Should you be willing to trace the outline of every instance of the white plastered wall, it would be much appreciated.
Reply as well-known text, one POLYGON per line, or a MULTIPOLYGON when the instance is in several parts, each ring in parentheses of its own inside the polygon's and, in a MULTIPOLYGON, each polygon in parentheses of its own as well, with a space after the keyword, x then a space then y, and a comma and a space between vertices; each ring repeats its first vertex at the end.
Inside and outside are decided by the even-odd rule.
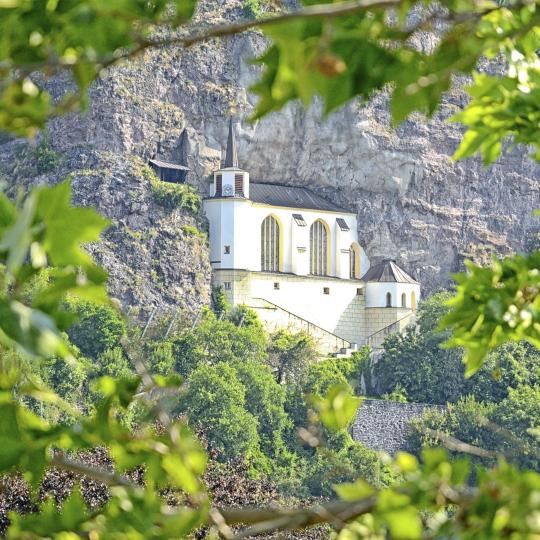
POLYGON ((291 274, 281 274, 232 270, 219 270, 214 272, 214 285, 219 286, 229 282, 230 288, 226 292, 233 305, 243 304, 254 307, 259 306, 261 300, 272 303, 296 316, 306 320, 350 342, 359 343, 365 338, 364 305, 365 300, 362 281, 310 276, 298 276, 291 274), (328 294, 324 293, 326 287, 328 294))
MULTIPOLYGON (((261 271, 261 226, 264 219, 270 215, 274 216, 280 225, 281 241, 281 271, 302 275, 309 275, 310 251, 310 226, 320 218, 329 228, 329 275, 349 279, 349 250, 352 244, 357 242, 357 223, 356 216, 352 214, 312 210, 275 207, 254 203, 248 199, 226 198, 206 199, 204 203, 205 211, 210 223, 211 261, 221 261, 214 263, 214 268, 230 268, 261 271), (336 221, 337 217, 344 219, 349 227, 350 231, 342 231, 336 221), (299 226, 293 218, 293 214, 301 214, 307 226, 299 226), (224 257, 225 244, 231 246, 231 257, 224 257)), ((360 246, 360 267, 362 276, 369 268, 369 260, 360 246)))
POLYGON ((417 284, 389 282, 368 282, 366 285, 366 308, 382 308, 387 307, 387 293, 391 293, 392 307, 403 308, 401 301, 403 292, 405 295, 406 303, 405 307, 412 310, 411 297, 412 293, 414 292, 417 305, 420 298, 420 286, 417 284))

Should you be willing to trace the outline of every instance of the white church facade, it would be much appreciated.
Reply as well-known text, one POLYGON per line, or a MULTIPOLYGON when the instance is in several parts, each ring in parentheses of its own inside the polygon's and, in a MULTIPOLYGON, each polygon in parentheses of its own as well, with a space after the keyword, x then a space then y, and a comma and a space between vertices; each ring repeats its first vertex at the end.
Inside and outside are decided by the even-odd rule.
POLYGON ((282 327, 307 331, 319 341, 322 350, 326 353, 367 344, 377 347, 388 333, 401 330, 412 320, 420 294, 420 284, 390 259, 373 266, 359 242, 356 214, 340 207, 307 188, 250 181, 249 173, 238 167, 234 135, 231 121, 225 160, 221 169, 213 174, 209 196, 204 199, 204 209, 209 222, 209 242, 214 286, 222 288, 233 306, 243 304, 255 310, 270 330, 282 327))

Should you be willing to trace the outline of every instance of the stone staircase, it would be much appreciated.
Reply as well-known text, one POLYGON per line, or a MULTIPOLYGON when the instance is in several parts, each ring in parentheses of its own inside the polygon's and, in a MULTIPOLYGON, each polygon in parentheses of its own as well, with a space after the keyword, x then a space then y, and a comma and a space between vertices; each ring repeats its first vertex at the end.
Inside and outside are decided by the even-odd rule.
POLYGON ((345 354, 349 356, 356 350, 356 345, 317 325, 264 298, 252 298, 248 307, 256 312, 269 330, 276 330, 280 328, 287 328, 294 332, 304 332, 313 337, 317 344, 322 355, 325 356, 331 356, 335 354, 345 354))
POLYGON ((350 347, 343 347, 338 351, 331 354, 332 357, 337 358, 347 358, 351 357, 353 353, 358 351, 358 344, 352 342, 350 347))
POLYGON ((252 298, 248 307, 256 312, 270 330, 276 331, 280 328, 287 328, 292 331, 297 332, 303 331, 313 337, 317 344, 322 355, 337 358, 349 358, 354 352, 358 351, 359 346, 369 345, 375 351, 382 349, 382 343, 386 337, 392 333, 399 332, 414 319, 414 314, 410 313, 401 319, 381 329, 364 339, 360 344, 352 343, 329 331, 307 320, 264 298, 252 298))

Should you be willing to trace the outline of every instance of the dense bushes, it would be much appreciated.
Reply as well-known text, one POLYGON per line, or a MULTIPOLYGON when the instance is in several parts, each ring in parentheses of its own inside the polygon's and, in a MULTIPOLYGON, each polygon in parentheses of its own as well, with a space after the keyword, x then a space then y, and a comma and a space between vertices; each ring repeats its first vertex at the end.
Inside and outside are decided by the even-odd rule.
POLYGON ((451 296, 446 292, 433 295, 420 305, 417 323, 406 330, 404 334, 394 334, 385 340, 383 353, 373 370, 378 383, 379 395, 390 394, 397 389, 410 401, 436 404, 455 403, 463 396, 472 395, 483 401, 497 402, 506 397, 510 388, 526 385, 540 384, 540 351, 525 343, 507 344, 490 354, 481 370, 468 380, 464 375, 463 352, 459 349, 446 349, 442 347, 449 335, 437 329, 441 318, 448 310, 444 302, 451 296))
POLYGON ((448 335, 438 330, 439 320, 448 311, 445 302, 450 296, 443 292, 432 296, 420 305, 417 322, 402 335, 392 335, 384 342, 384 352, 373 370, 378 382, 379 393, 394 398, 399 395, 413 401, 444 405, 444 409, 428 411, 411 436, 411 445, 419 456, 422 447, 442 444, 435 432, 439 431, 472 445, 503 454, 509 459, 525 467, 540 470, 538 452, 531 449, 538 445, 530 431, 540 422, 540 352, 527 343, 508 343, 490 353, 481 369, 470 378, 465 378, 461 350, 442 347, 448 335))
POLYGON ((72 300, 68 304, 68 309, 76 315, 77 319, 75 323, 69 328, 68 333, 70 339, 79 349, 83 355, 96 359, 107 350, 118 346, 121 336, 125 334, 126 328, 124 320, 119 312, 111 306, 89 302, 72 300))
POLYGON ((153 175, 151 179, 151 183, 152 195, 156 203, 169 210, 177 208, 185 209, 195 215, 199 212, 201 205, 201 198, 197 191, 193 186, 186 184, 179 184, 167 182, 163 182, 153 175))

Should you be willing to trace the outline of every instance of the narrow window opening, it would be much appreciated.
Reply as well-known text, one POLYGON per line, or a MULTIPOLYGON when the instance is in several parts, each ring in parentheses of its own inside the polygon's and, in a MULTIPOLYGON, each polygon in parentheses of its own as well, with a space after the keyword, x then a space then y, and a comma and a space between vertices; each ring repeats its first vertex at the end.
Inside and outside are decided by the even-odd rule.
POLYGON ((268 272, 280 272, 280 227, 277 219, 272 216, 268 216, 262 223, 261 228, 261 270, 268 272))
POLYGON ((392 296, 390 292, 389 291, 386 295, 386 307, 392 307, 392 296))
POLYGON ((323 294, 328 295, 330 294, 330 288, 328 287, 324 287, 323 290, 323 294))
POLYGON ((229 254, 231 253, 231 249, 230 245, 225 245, 224 248, 224 254, 229 254))
POLYGON ((232 286, 231 288, 231 282, 224 282, 223 284, 223 288, 226 290, 231 290, 232 286))
POLYGON ((356 291, 357 296, 362 296, 363 294, 363 288, 357 288, 356 291))
POLYGON ((402 293, 401 298, 401 306, 404 308, 406 308, 406 294, 404 293, 402 293))
POLYGON ((235 194, 243 196, 244 194, 243 184, 244 180, 244 175, 242 174, 235 174, 235 194))
POLYGON ((280 288, 280 283, 278 282, 274 282, 274 290, 279 290, 280 288))
POLYGON ((311 225, 310 232, 310 273, 314 275, 328 275, 328 257, 329 251, 328 230, 326 225, 321 220, 317 220, 311 225))
POLYGON ((216 197, 220 197, 222 194, 222 176, 221 174, 217 174, 216 177, 216 191, 215 195, 216 197))

